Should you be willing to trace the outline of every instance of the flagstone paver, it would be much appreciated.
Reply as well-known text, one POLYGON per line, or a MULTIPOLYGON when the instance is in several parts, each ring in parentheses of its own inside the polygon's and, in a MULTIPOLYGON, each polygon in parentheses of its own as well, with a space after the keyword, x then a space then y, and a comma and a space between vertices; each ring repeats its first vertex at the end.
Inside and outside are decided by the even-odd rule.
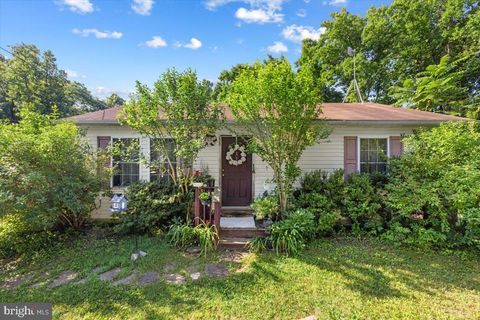
POLYGON ((228 251, 223 251, 220 255, 220 260, 226 262, 241 262, 245 257, 249 255, 249 253, 236 250, 234 251, 230 251, 226 250, 228 251))
POLYGON ((120 273, 121 272, 121 268, 120 267, 116 267, 99 275, 99 279, 102 281, 112 281, 114 277, 120 273))
POLYGON ((136 270, 134 270, 131 274, 121 279, 114 281, 113 284, 116 285, 130 284, 134 282, 136 280, 138 271, 136 270))
POLYGON ((15 289, 21 285, 29 281, 33 278, 34 274, 35 273, 31 272, 27 274, 25 274, 17 275, 6 280, 2 286, 1 288, 6 290, 10 290, 15 289))
POLYGON ((159 274, 156 272, 147 272, 143 274, 142 274, 138 280, 137 279, 137 284, 141 286, 152 284, 153 284, 159 281, 159 274))
POLYGON ((102 266, 98 265, 93 269, 92 269, 90 273, 88 274, 83 278, 75 282, 74 284, 78 285, 79 284, 85 284, 89 278, 93 275, 98 273, 102 268, 102 266))
POLYGON ((164 278, 167 283, 176 284, 181 284, 185 283, 185 278, 183 275, 179 274, 166 274, 164 278))
POLYGON ((205 271, 208 276, 219 277, 229 276, 228 275, 229 273, 228 269, 225 265, 221 264, 206 264, 205 267, 205 271))
POLYGON ((199 280, 201 277, 202 276, 200 272, 193 272, 195 273, 191 273, 190 276, 192 280, 199 280))
POLYGON ((70 282, 75 279, 78 275, 78 273, 74 271, 70 270, 65 270, 67 271, 63 271, 57 278, 53 279, 51 283, 47 286, 50 288, 54 288, 59 286, 70 282))

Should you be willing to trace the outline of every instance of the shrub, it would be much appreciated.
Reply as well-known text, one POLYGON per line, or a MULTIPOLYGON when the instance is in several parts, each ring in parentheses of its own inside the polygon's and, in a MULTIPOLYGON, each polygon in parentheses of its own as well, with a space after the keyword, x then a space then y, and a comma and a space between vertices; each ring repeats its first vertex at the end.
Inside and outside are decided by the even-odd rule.
POLYGON ((219 237, 218 231, 215 225, 211 225, 204 222, 202 222, 194 228, 194 232, 196 237, 202 253, 206 255, 209 251, 213 251, 216 247, 219 237))
POLYGON ((260 237, 256 237, 252 239, 251 239, 249 243, 249 249, 251 252, 260 253, 266 250, 267 246, 267 243, 268 239, 266 238, 260 237))
POLYGON ((194 244, 196 241, 196 235, 194 227, 187 224, 173 223, 169 228, 167 235, 169 242, 175 246, 180 248, 188 246, 194 244))
POLYGON ((58 239, 59 234, 48 229, 44 230, 39 230, 34 224, 26 222, 21 215, 8 214, 1 219, 0 226, 0 257, 5 258, 10 258, 24 253, 33 254, 53 244, 58 239))
POLYGON ((271 227, 269 239, 271 242, 273 247, 277 254, 281 252, 296 255, 302 250, 306 242, 313 237, 315 228, 314 215, 307 210, 299 209, 292 213, 285 219, 274 223, 271 227))
POLYGON ((374 234, 378 234, 382 229, 383 222, 379 212, 381 206, 379 197, 374 187, 373 186, 369 174, 354 174, 350 176, 348 184, 346 185, 343 203, 344 205, 343 212, 352 222, 352 231, 355 235, 359 235, 364 231, 374 234))
POLYGON ((333 233, 339 217, 340 217, 339 210, 334 203, 330 200, 328 196, 315 192, 309 193, 301 193, 295 203, 298 208, 302 208, 307 209, 314 214, 317 225, 316 230, 319 235, 329 235, 333 233))
POLYGON ((128 200, 128 211, 116 213, 112 214, 120 220, 114 229, 121 233, 129 233, 133 232, 140 233, 148 233, 152 234, 158 229, 165 229, 174 218, 185 218, 186 208, 194 197, 192 192, 185 194, 180 191, 179 187, 166 180, 161 182, 140 182, 130 185, 126 191, 126 196, 128 200))
POLYGON ((18 246, 13 251, 23 253, 30 246, 25 243, 30 242, 34 247, 44 242, 48 244, 52 232, 72 228, 79 229, 83 227, 95 205, 94 201, 105 184, 107 173, 103 168, 104 159, 90 152, 88 144, 75 124, 67 122, 56 122, 53 118, 30 112, 26 106, 21 112, 22 120, 17 124, 0 124, 0 216, 2 220, 13 218, 18 220, 18 230, 7 221, 8 229, 7 234, 28 235, 35 235, 35 239, 30 236, 25 237, 20 241, 26 245, 18 246))
POLYGON ((344 171, 340 169, 330 173, 324 171, 318 170, 313 171, 308 173, 305 173, 300 182, 301 187, 298 191, 301 193, 318 193, 327 196, 329 200, 337 206, 341 205, 343 197, 345 185, 344 178, 344 171))
POLYGON ((387 186, 388 193, 387 197, 388 203, 392 211, 391 225, 398 223, 411 231, 404 240, 405 243, 435 246, 441 246, 449 244, 474 246, 478 241, 478 226, 480 197, 480 125, 475 123, 450 123, 428 130, 421 130, 404 140, 408 152, 402 158, 392 161, 391 181, 387 186))
POLYGON ((256 219, 267 219, 265 218, 275 219, 278 214, 280 210, 277 196, 272 195, 268 195, 261 197, 257 197, 251 205, 252 209, 254 210, 256 219))
POLYGON ((170 243, 179 248, 183 248, 196 243, 199 244, 202 253, 206 254, 216 248, 219 237, 216 226, 208 224, 202 221, 201 223, 194 227, 188 224, 184 224, 179 221, 175 221, 169 228, 167 235, 170 243))

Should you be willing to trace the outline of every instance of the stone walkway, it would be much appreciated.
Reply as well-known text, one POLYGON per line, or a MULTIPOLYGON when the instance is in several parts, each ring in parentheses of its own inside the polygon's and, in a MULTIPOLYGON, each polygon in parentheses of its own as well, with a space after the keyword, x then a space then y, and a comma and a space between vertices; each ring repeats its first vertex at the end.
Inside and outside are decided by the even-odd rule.
MULTIPOLYGON (((65 270, 52 280, 47 281, 50 273, 46 271, 40 273, 36 276, 34 271, 23 275, 18 275, 5 280, 0 289, 7 290, 17 289, 20 285, 31 283, 29 287, 34 289, 44 286, 48 288, 55 288, 70 283, 77 285, 83 285, 90 279, 97 277, 100 281, 109 282, 115 285, 126 285, 147 286, 157 283, 162 280, 169 284, 176 285, 181 285, 186 283, 188 279, 195 281, 205 277, 227 277, 230 273, 224 262, 239 262, 248 254, 234 251, 221 252, 220 259, 221 263, 210 263, 203 266, 192 265, 188 267, 182 272, 178 273, 179 265, 177 261, 168 262, 164 265, 162 274, 153 271, 141 273, 136 269, 126 275, 119 278, 123 268, 117 267, 98 273, 105 268, 97 265, 87 275, 78 280, 79 273, 72 270, 65 270)), ((196 250, 190 250, 195 252, 196 250)))

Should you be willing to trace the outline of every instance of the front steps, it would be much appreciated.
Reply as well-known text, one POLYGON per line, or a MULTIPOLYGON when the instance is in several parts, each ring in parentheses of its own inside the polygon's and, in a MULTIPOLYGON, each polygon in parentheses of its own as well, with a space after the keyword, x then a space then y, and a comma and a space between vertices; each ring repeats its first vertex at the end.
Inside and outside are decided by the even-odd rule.
POLYGON ((218 244, 220 248, 231 250, 247 250, 250 239, 257 237, 265 237, 266 233, 264 229, 258 228, 255 225, 253 214, 230 216, 225 217, 222 215, 220 223, 219 235, 220 239, 218 244))

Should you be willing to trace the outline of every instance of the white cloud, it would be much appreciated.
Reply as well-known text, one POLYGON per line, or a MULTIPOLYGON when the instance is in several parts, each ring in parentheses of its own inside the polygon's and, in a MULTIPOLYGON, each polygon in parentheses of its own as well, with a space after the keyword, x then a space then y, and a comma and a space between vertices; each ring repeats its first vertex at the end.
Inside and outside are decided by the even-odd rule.
POLYGON ((325 1, 324 0, 323 5, 327 5, 338 6, 346 5, 347 4, 347 0, 331 0, 329 1, 325 1))
POLYGON ((58 3, 61 5, 68 6, 69 8, 72 12, 76 12, 81 14, 93 12, 94 11, 93 4, 88 0, 60 0, 58 3))
POLYGON ((296 14, 298 16, 302 18, 307 16, 307 13, 305 9, 299 9, 296 14))
POLYGON ((178 48, 182 47, 191 49, 195 50, 200 48, 202 46, 202 42, 199 40, 195 38, 191 38, 189 43, 183 44, 179 42, 176 42, 174 46, 178 48))
POLYGON ((153 7, 154 1, 152 0, 133 0, 131 7, 137 14, 144 15, 150 15, 153 7))
POLYGON ((80 36, 87 37, 93 34, 96 38, 101 39, 105 39, 109 38, 114 39, 120 39, 123 35, 123 33, 116 31, 111 31, 113 32, 107 31, 100 31, 97 29, 78 29, 76 28, 71 31, 75 34, 82 35, 80 36))
POLYGON ((268 47, 267 46, 267 51, 273 53, 278 53, 287 52, 288 50, 288 49, 282 42, 276 41, 275 40, 274 44, 268 47))
POLYGON ((284 28, 282 31, 282 36, 286 39, 295 42, 300 42, 306 39, 318 40, 321 34, 325 33, 325 28, 321 27, 317 29, 312 28, 314 27, 297 25, 293 24, 284 28))
POLYGON ((262 24, 267 23, 278 23, 283 21, 284 15, 271 10, 257 9, 252 9, 250 10, 242 7, 236 11, 235 16, 239 19, 247 23, 258 23, 262 24))
POLYGON ((250 6, 249 8, 241 7, 236 10, 235 15, 237 18, 247 23, 258 23, 262 24, 267 23, 278 23, 283 22, 284 14, 280 13, 282 9, 282 5, 285 0, 206 0, 204 3, 208 10, 215 10, 224 5, 235 2, 247 4, 250 6))
POLYGON ((69 69, 65 69, 64 71, 66 72, 68 78, 72 79, 79 78, 86 78, 86 76, 84 75, 79 74, 77 71, 69 69))
POLYGON ((184 45, 185 48, 196 49, 200 48, 202 46, 202 42, 199 40, 195 38, 191 38, 190 43, 184 45))
POLYGON ((146 41, 145 44, 147 47, 154 48, 164 47, 168 45, 167 44, 165 40, 162 37, 158 36, 153 36, 151 40, 146 41))

